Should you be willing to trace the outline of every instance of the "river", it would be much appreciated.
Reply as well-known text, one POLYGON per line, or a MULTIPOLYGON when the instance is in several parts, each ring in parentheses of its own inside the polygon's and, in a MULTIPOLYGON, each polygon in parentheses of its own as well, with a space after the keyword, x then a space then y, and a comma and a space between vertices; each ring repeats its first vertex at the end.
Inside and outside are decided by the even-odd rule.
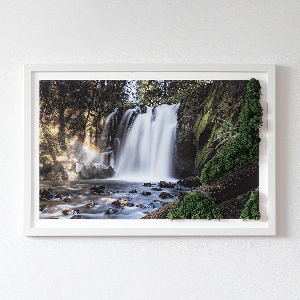
MULTIPOLYGON (((160 191, 154 189, 160 189, 159 182, 153 182, 146 184, 142 182, 134 182, 108 179, 104 180, 96 179, 91 180, 65 181, 40 181, 40 219, 68 219, 72 218, 89 219, 139 219, 168 203, 175 200, 181 191, 191 190, 190 189, 177 186, 173 188, 169 187, 162 187, 160 191), (162 192, 168 193, 174 197, 171 198, 162 198, 167 194, 161 195, 162 192)), ((172 184, 176 184, 175 180, 172 184)))

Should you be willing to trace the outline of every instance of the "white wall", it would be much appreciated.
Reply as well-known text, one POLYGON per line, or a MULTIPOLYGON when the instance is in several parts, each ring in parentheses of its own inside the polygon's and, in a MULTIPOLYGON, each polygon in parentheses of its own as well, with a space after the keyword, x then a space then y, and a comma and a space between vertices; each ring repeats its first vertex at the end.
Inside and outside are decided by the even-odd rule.
POLYGON ((101 0, 13 1, 0 0, 0 199, 1 203, 0 222, 0 299, 218 299, 300 299, 300 189, 299 135, 300 89, 300 1, 194 0, 177 1, 157 0, 105 1, 101 0), (247 64, 277 63, 277 165, 278 237, 147 238, 23 238, 21 228, 23 189, 23 63, 243 63, 247 64))

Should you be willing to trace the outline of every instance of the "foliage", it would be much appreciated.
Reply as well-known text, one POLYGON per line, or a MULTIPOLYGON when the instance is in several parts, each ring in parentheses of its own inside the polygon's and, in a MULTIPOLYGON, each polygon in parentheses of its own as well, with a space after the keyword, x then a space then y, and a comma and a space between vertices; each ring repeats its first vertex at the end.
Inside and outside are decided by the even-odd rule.
POLYGON ((249 219, 259 220, 261 217, 259 210, 259 192, 257 188, 256 190, 252 191, 249 200, 247 200, 241 214, 240 218, 244 220, 251 220, 249 219))
POLYGON ((239 113, 244 105, 245 99, 245 94, 247 81, 243 80, 237 80, 233 81, 225 80, 219 81, 212 81, 207 84, 206 93, 201 103, 199 112, 195 117, 195 122, 193 127, 194 137, 194 144, 197 150, 195 162, 195 170, 198 174, 203 169, 205 165, 213 156, 217 155, 220 150, 219 148, 222 148, 233 140, 237 133, 237 126, 239 113))
POLYGON ((231 122, 227 121, 224 119, 220 119, 220 121, 219 121, 223 129, 221 133, 218 134, 214 142, 217 142, 216 148, 218 148, 227 144, 233 140, 237 135, 237 127, 232 124, 231 122))
POLYGON ((260 86, 259 81, 253 78, 247 84, 245 100, 245 104, 240 113, 238 121, 239 125, 238 133, 233 141, 229 144, 220 149, 219 154, 215 156, 207 163, 203 169, 199 180, 204 184, 214 181, 226 172, 230 170, 238 169, 259 154, 259 144, 260 140, 259 135, 259 129, 262 124, 262 108, 259 101, 260 99, 260 86))
POLYGON ((206 86, 206 82, 202 80, 138 80, 137 85, 137 103, 140 105, 146 105, 150 106, 162 104, 162 103, 171 104, 179 103, 188 104, 193 108, 193 103, 198 100, 201 94, 206 86))
POLYGON ((221 219, 222 217, 220 213, 220 209, 213 198, 203 196, 200 192, 196 191, 196 192, 185 195, 183 200, 179 204, 175 204, 170 210, 167 216, 168 219, 209 219, 207 220, 216 219, 221 219))

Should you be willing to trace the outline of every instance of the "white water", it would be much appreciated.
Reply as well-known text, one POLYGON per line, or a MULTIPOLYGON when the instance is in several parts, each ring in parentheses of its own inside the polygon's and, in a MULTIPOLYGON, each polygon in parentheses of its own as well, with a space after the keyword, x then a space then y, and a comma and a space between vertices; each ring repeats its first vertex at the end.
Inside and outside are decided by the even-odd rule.
POLYGON ((133 109, 124 114, 126 126, 121 128, 123 134, 117 154, 116 165, 117 176, 124 179, 131 180, 167 180, 173 177, 173 168, 174 150, 176 134, 178 104, 171 105, 163 104, 154 108, 148 106, 146 113, 139 113, 136 117, 131 127, 127 128, 129 122, 128 118, 133 109))
POLYGON ((110 145, 111 143, 111 138, 112 132, 114 129, 116 121, 117 123, 116 116, 117 118, 118 109, 115 109, 112 113, 108 115, 105 122, 101 138, 101 141, 106 143, 104 147, 104 149, 101 153, 100 158, 100 164, 107 167, 110 166, 114 167, 114 152, 111 146, 107 145, 107 138, 110 145))

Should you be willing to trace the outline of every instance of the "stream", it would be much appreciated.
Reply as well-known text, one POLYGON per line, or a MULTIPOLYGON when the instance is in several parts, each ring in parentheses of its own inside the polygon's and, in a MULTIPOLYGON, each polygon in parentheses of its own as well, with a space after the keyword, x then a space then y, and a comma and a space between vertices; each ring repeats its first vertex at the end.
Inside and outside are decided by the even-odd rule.
POLYGON ((176 181, 172 181, 173 187, 160 187, 159 182, 133 182, 114 179, 93 179, 89 180, 65 181, 40 181, 40 219, 139 219, 148 214, 160 208, 165 204, 174 201, 177 197, 179 192, 191 190, 190 188, 185 188, 177 185, 176 181))

